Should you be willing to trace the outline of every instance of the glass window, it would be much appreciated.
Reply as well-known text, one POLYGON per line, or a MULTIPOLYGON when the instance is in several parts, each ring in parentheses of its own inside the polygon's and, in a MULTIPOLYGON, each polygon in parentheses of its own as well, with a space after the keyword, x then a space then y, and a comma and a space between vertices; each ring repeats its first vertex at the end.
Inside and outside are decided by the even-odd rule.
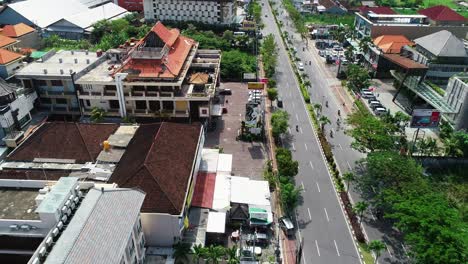
POLYGON ((53 86, 63 86, 63 84, 61 80, 51 80, 52 87, 53 86))

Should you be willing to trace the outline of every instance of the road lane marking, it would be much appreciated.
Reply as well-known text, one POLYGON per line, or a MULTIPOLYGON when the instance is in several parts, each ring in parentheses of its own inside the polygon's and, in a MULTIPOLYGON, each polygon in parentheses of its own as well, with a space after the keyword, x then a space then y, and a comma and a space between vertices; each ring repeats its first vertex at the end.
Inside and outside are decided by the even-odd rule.
POLYGON ((342 144, 338 144, 341 150, 343 150, 342 146, 340 145, 342 144))
POLYGON ((338 247, 335 239, 334 241, 333 239, 336 250, 338 256, 340 256, 340 251, 339 253, 338 247))
POLYGON ((317 249, 318 256, 320 256, 320 252, 317 240, 315 240, 316 249, 317 249))
POLYGON ((311 213, 309 208, 307 208, 310 221, 311 219, 312 221, 311 213))
POLYGON ((303 132, 302 128, 299 128, 300 133, 302 134, 303 132))
POLYGON ((326 208, 324 208, 325 213, 327 221, 330 222, 328 214, 326 208))
POLYGON ((352 168, 349 162, 347 160, 347 163, 349 170, 352 170, 352 168))
POLYGON ((304 144, 306 152, 308 149, 307 144, 305 142, 304 144))
POLYGON ((310 164, 311 169, 314 169, 314 167, 311 161, 309 161, 309 166, 310 164))
POLYGON ((406 249, 404 244, 401 244, 406 256, 408 256, 408 253, 406 249))
POLYGON ((301 185, 303 192, 305 189, 303 182, 301 180, 301 185))
POLYGON ((388 245, 389 244, 384 244, 386 245, 386 249, 388 253, 390 256, 390 257, 394 257, 393 256, 390 251, 388 245))
POLYGON ((297 113, 295 115, 297 121, 299 121, 299 119, 297 113))
POLYGON ((318 182, 316 182, 316 185, 319 193, 320 191, 321 193, 320 188, 318 182))
POLYGON ((296 150, 295 147, 294 143, 292 143, 292 149, 295 150, 296 150))
POLYGON ((289 126, 288 129, 288 133, 291 134, 291 130, 289 126))
POLYGON ((293 108, 295 108, 295 103, 293 101, 292 104, 293 108))

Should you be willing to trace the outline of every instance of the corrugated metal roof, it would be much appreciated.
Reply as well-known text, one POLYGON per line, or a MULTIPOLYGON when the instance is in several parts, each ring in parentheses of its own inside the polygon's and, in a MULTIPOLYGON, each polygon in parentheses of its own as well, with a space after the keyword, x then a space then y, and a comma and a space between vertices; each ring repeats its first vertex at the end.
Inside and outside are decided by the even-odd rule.
POLYGON ((49 264, 62 263, 72 264, 95 263, 120 263, 122 255, 124 251, 140 211, 145 195, 142 191, 129 189, 110 189, 102 191, 98 189, 91 189, 85 197, 82 203, 65 230, 46 259, 45 263, 49 264))
POLYGON ((463 41, 455 36, 454 34, 446 30, 442 30, 435 33, 422 37, 415 39, 414 42, 430 52, 436 56, 443 57, 467 57, 467 53, 463 41))

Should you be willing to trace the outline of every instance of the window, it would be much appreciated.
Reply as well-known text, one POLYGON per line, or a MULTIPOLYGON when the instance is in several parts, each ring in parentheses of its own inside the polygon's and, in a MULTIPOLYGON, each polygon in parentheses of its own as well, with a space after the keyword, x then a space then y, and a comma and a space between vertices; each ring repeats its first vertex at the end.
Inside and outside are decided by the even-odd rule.
POLYGON ((38 87, 39 86, 47 86, 47 82, 44 80, 37 80, 38 87))
POLYGON ((85 100, 85 104, 88 108, 89 107, 91 106, 90 101, 91 100, 85 100))
POLYGON ((67 104, 67 100, 63 98, 56 98, 55 100, 56 104, 67 104))
POLYGON ((146 109, 146 101, 135 101, 136 109, 144 109, 142 110, 146 109))
POLYGON ((134 241, 131 235, 130 238, 128 242, 128 245, 126 251, 127 251, 127 255, 130 257, 134 254, 135 248, 134 241))
POLYGON ((41 98, 40 101, 42 104, 51 104, 51 99, 49 98, 41 98))
POLYGON ((32 84, 31 80, 24 80, 23 83, 25 88, 32 88, 32 84))
POLYGON ((159 111, 160 109, 160 105, 159 101, 149 101, 149 107, 151 111, 159 111))
POLYGON ((63 86, 62 81, 60 80, 51 80, 51 85, 54 86, 63 86))
POLYGON ((172 101, 163 101, 163 109, 166 110, 173 110, 174 108, 174 102, 172 101))
POLYGON ((118 100, 109 100, 109 107, 112 109, 119 109, 120 107, 118 100))

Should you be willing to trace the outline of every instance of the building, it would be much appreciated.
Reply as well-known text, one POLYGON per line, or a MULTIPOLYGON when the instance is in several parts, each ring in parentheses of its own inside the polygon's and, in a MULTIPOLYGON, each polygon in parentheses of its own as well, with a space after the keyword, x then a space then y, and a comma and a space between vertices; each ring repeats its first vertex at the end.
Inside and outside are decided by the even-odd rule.
POLYGON ((127 10, 131 12, 137 12, 141 13, 144 11, 143 4, 143 0, 114 0, 114 3, 119 6, 120 6, 127 10))
POLYGON ((419 10, 418 13, 424 15, 428 17, 431 25, 446 25, 450 26, 459 25, 463 25, 467 23, 467 19, 450 8, 442 5, 437 5, 439 6, 435 6, 425 9, 419 10))
POLYGON ((449 26, 445 25, 431 25, 431 19, 425 15, 420 14, 412 15, 392 14, 388 14, 389 10, 386 8, 382 10, 382 6, 377 8, 363 9, 368 11, 362 11, 359 13, 355 13, 355 29, 359 38, 366 36, 370 37, 373 39, 383 35, 403 35, 411 40, 421 37, 443 30, 449 31, 459 38, 465 38, 468 31, 468 27, 464 25, 453 25, 449 26))
POLYGON ((19 42, 15 45, 19 48, 32 48, 36 49, 40 48, 41 40, 38 31, 31 27, 23 23, 19 23, 14 25, 6 25, 0 29, 0 34, 7 37, 12 38, 19 42))
MULTIPOLYGON (((66 263, 71 264, 77 264, 89 262, 98 263, 111 263, 120 264, 143 263, 145 255, 145 240, 140 219, 140 209, 146 196, 141 190, 108 188, 100 188, 91 188, 82 200, 79 208, 69 222, 67 227, 53 245, 48 249, 49 253, 43 259, 41 263, 50 264, 66 263)), ((31 259, 41 259, 40 248, 35 253, 31 259)))
POLYGON ((52 50, 40 59, 33 62, 23 68, 16 73, 15 77, 20 80, 24 88, 32 88, 36 90, 40 99, 40 109, 48 111, 53 114, 77 116, 81 115, 76 91, 74 81, 83 75, 105 59, 100 53, 84 51, 67 51, 61 50, 57 52, 52 50))
POLYGON ((338 3, 332 0, 319 0, 319 4, 317 7, 317 12, 321 14, 342 15, 347 13, 347 10, 338 3))
POLYGON ((116 124, 96 124, 53 122, 46 122, 41 125, 7 156, 6 160, 1 164, 0 179, 56 180, 62 176, 75 177, 101 183, 115 184, 122 188, 139 188, 145 192, 146 196, 141 209, 141 219, 146 242, 150 246, 171 246, 178 241, 187 225, 186 217, 191 204, 194 185, 198 172, 204 140, 203 127, 198 123, 187 124, 167 123, 144 124, 137 126, 120 126, 116 124))
POLYGON ((389 7, 383 6, 371 6, 373 7, 367 6, 362 6, 358 8, 360 14, 364 15, 368 15, 369 13, 373 14, 386 15, 392 15, 397 14, 394 10, 389 7))
POLYGON ((17 46, 18 42, 18 41, 10 37, 2 35, 0 35, 0 49, 3 49, 8 50, 13 52, 16 51, 17 46))
POLYGON ((450 78, 445 92, 444 99, 448 105, 455 109, 455 113, 451 114, 446 114, 445 116, 454 126, 456 130, 464 129, 467 130, 468 128, 468 76, 465 74, 458 74, 450 78))
POLYGON ((0 48, 0 78, 6 79, 12 76, 15 72, 21 68, 22 64, 23 56, 20 54, 9 50, 3 49, 0 48))
POLYGON ((403 56, 411 58, 415 61, 424 64, 429 68, 425 79, 435 83, 446 84, 450 77, 460 72, 466 72, 468 68, 468 54, 463 41, 450 32, 445 30, 440 31, 414 40, 415 47, 405 46, 402 51, 403 56))
POLYGON ((206 0, 202 1, 194 0, 144 0, 143 2, 145 19, 149 21, 193 21, 211 24, 223 24, 228 25, 236 22, 236 0, 206 0))
POLYGON ((25 89, 5 82, 4 80, 0 79, 0 126, 1 124, 0 137, 2 139, 9 134, 12 134, 9 132, 19 131, 32 120, 31 112, 34 108, 34 105, 37 98, 37 95, 35 91, 31 89, 25 89))
POLYGON ((178 29, 168 29, 159 21, 144 38, 118 50, 109 50, 106 55, 107 60, 80 77, 75 79, 78 89, 78 95, 83 114, 88 115, 93 108, 97 107, 105 110, 108 116, 128 116, 154 118, 203 119, 209 118, 216 113, 212 112, 214 94, 219 82, 221 52, 217 50, 199 50, 197 42, 180 34, 178 29))
POLYGON ((126 10, 114 4, 105 1, 69 0, 28 0, 13 3, 8 5, 0 11, 0 20, 4 24, 9 24, 13 25, 21 23, 43 30, 43 35, 48 36, 56 33, 62 37, 73 39, 79 39, 88 34, 93 29, 89 26, 101 20, 109 20, 122 17, 128 14, 126 10))
POLYGON ((402 48, 407 45, 411 45, 415 44, 402 35, 383 35, 378 37, 373 40, 373 45, 369 45, 367 54, 363 55, 364 60, 364 64, 369 70, 372 75, 376 78, 381 78, 390 77, 391 63, 382 55, 387 54, 400 54, 402 48))

